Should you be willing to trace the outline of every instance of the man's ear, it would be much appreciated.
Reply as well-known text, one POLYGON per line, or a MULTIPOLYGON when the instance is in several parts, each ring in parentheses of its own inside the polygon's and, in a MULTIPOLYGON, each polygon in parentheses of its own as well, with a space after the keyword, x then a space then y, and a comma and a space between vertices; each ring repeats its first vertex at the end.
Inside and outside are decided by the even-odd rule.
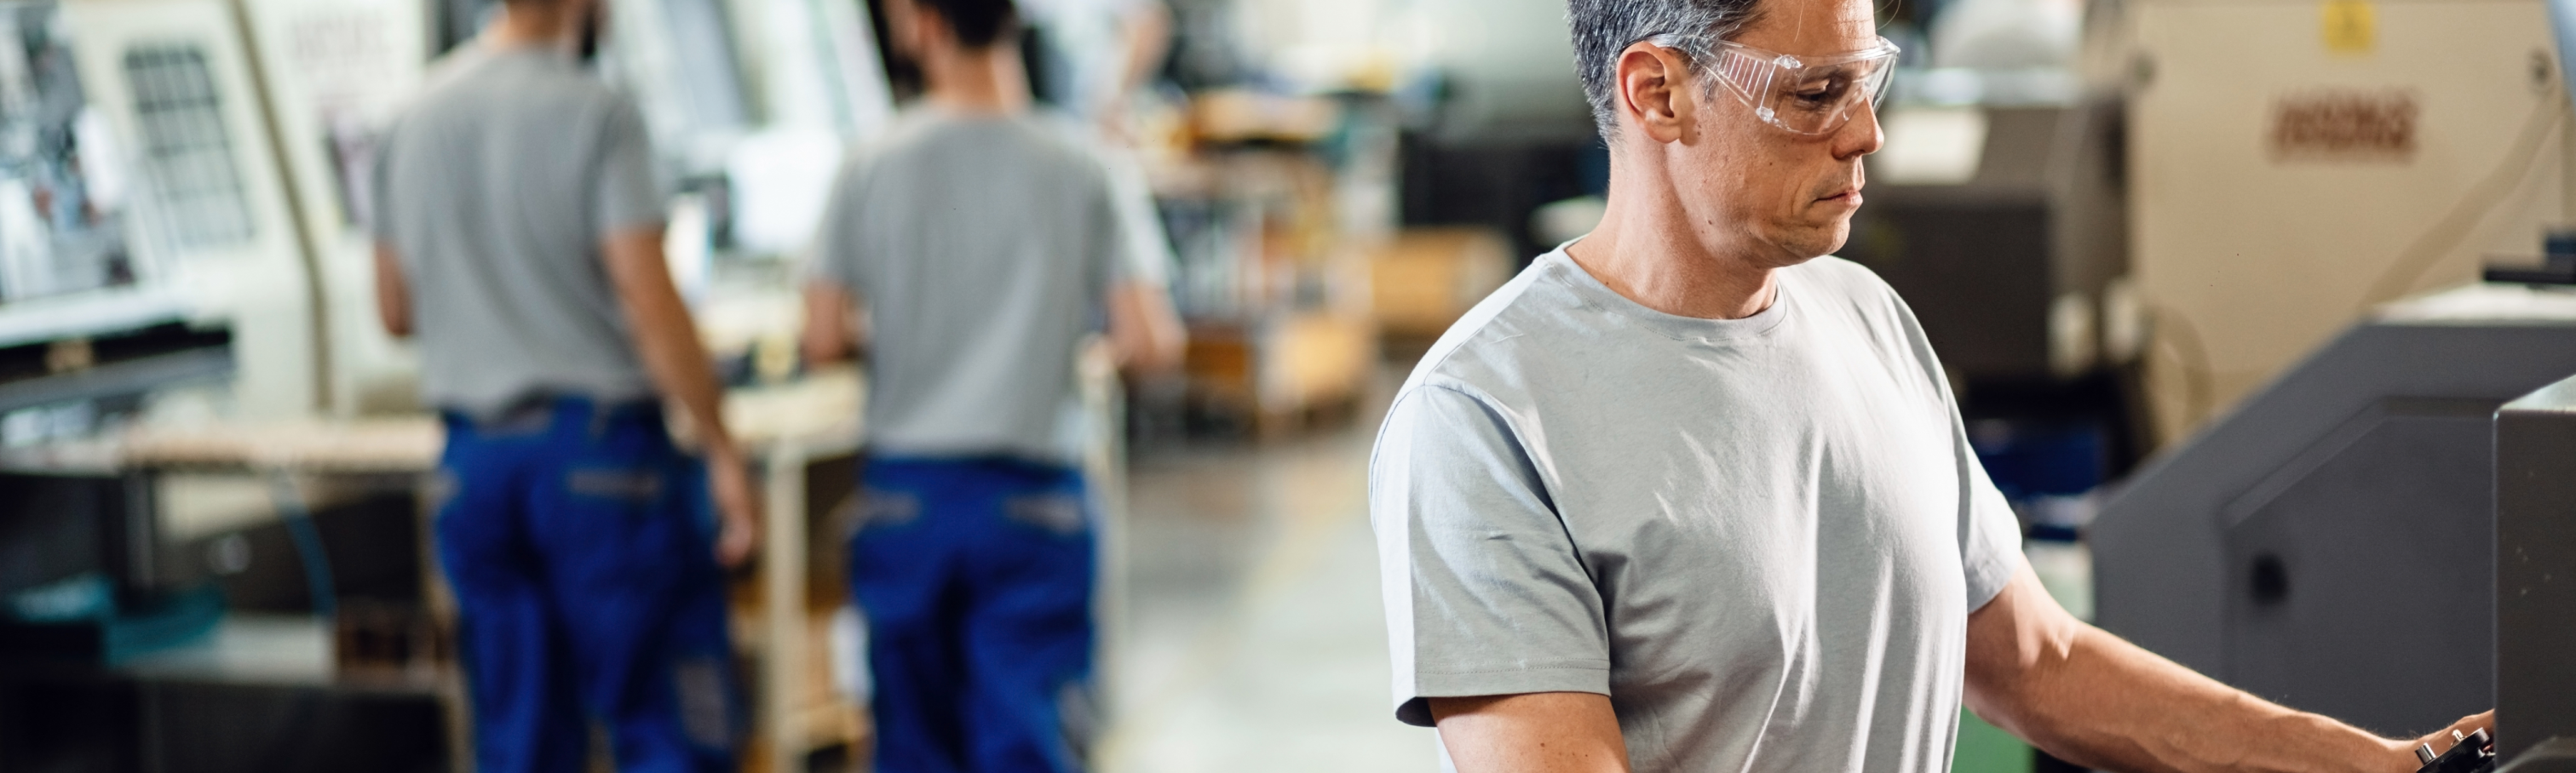
POLYGON ((1676 51, 1648 42, 1638 42, 1621 52, 1614 74, 1619 100, 1619 110, 1631 125, 1655 142, 1669 143, 1684 140, 1696 106, 1688 93, 1692 74, 1686 61, 1676 51))

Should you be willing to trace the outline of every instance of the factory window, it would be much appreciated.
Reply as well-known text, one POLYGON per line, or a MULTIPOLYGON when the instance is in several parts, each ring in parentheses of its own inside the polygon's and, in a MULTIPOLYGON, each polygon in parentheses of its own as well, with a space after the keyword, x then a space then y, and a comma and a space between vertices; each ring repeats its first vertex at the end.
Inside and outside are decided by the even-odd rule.
POLYGON ((147 171, 164 211, 163 218, 177 247, 183 251, 234 247, 250 241, 255 230, 244 182, 234 158, 232 142, 224 118, 224 105, 204 50, 191 42, 139 46, 126 52, 122 65, 134 100, 135 120, 141 135, 147 171))

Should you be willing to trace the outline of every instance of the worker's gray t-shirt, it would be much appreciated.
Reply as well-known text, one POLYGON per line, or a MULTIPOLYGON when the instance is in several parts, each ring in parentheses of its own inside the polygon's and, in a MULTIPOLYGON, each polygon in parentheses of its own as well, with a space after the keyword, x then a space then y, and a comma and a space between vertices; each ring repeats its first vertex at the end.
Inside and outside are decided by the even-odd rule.
POLYGON ((1960 711, 1967 615, 1993 598, 2019 566, 2017 522, 1969 448, 1942 371, 1910 311, 1874 273, 1832 257, 1779 271, 1779 297, 1767 310, 1739 321, 1685 318, 1652 311, 1607 288, 1560 251, 1544 256, 1447 332, 1403 387, 1379 437, 1370 476, 1400 720, 1430 725, 1425 698, 1579 691, 1609 695, 1636 771, 1943 771, 1949 768, 1960 711))
POLYGON ((415 337, 422 358, 424 403, 479 414, 504 409, 516 401, 545 396, 584 396, 605 401, 645 400, 653 394, 599 249, 605 235, 662 222, 664 203, 654 173, 647 129, 633 102, 587 72, 569 54, 536 48, 497 48, 476 44, 441 61, 383 141, 375 168, 376 238, 397 248, 411 293, 415 337))
POLYGON ((868 444, 874 454, 935 457, 1006 456, 1053 462, 1074 461, 1080 433, 1073 368, 1080 340, 1105 326, 1107 297, 1115 282, 1160 283, 1170 251, 1140 177, 1094 149, 1071 124, 1047 117, 958 116, 926 106, 907 113, 878 142, 857 151, 839 174, 814 245, 812 273, 860 297, 869 326, 868 444))

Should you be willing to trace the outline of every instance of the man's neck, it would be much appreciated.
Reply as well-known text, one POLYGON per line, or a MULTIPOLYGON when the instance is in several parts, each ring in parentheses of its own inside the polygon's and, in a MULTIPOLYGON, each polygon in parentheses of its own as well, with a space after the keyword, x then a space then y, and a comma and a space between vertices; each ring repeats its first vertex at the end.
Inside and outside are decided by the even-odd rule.
POLYGON ((580 23, 568 2, 524 2, 507 4, 486 30, 483 37, 495 48, 549 48, 568 47, 580 23))
POLYGON ((1742 319, 1769 309, 1777 294, 1776 268, 1710 244, 1680 202, 1681 191, 1661 169, 1642 173, 1614 170, 1606 211, 1599 227, 1567 250, 1572 260, 1606 286, 1638 304, 1663 313, 1703 319, 1742 319))
POLYGON ((972 115, 1017 115, 1026 111, 1032 102, 1031 90, 1017 48, 1006 44, 998 44, 984 49, 944 51, 925 57, 923 68, 926 90, 925 99, 934 106, 953 113, 972 115))

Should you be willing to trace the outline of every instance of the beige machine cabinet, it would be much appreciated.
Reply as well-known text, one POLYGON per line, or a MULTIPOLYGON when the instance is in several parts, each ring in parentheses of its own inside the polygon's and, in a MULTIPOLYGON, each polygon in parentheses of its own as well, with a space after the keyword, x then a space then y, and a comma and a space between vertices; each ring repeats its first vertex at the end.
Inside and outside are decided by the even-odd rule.
POLYGON ((2565 110, 2548 19, 2539 0, 2141 0, 2130 8, 2132 269, 2157 333, 2147 369, 2159 435, 2170 442, 2224 411, 2381 301, 2474 280, 2486 254, 2538 255, 2544 225, 2566 220, 2565 110))
POLYGON ((427 64, 427 10, 421 0, 240 0, 257 66, 268 95, 268 112, 283 151, 282 168, 290 183, 304 237, 315 256, 329 340, 330 413, 342 417, 415 408, 416 360, 382 330, 376 312, 372 241, 363 223, 372 215, 367 183, 375 147, 401 104, 417 89, 427 64))
POLYGON ((285 181, 280 178, 260 87, 230 6, 220 0, 73 0, 62 5, 62 21, 71 33, 77 68, 91 104, 104 115, 138 175, 136 250, 185 296, 198 319, 231 324, 238 367, 235 398, 243 418, 268 419, 303 417, 326 403, 325 358, 312 310, 317 304, 285 181))

